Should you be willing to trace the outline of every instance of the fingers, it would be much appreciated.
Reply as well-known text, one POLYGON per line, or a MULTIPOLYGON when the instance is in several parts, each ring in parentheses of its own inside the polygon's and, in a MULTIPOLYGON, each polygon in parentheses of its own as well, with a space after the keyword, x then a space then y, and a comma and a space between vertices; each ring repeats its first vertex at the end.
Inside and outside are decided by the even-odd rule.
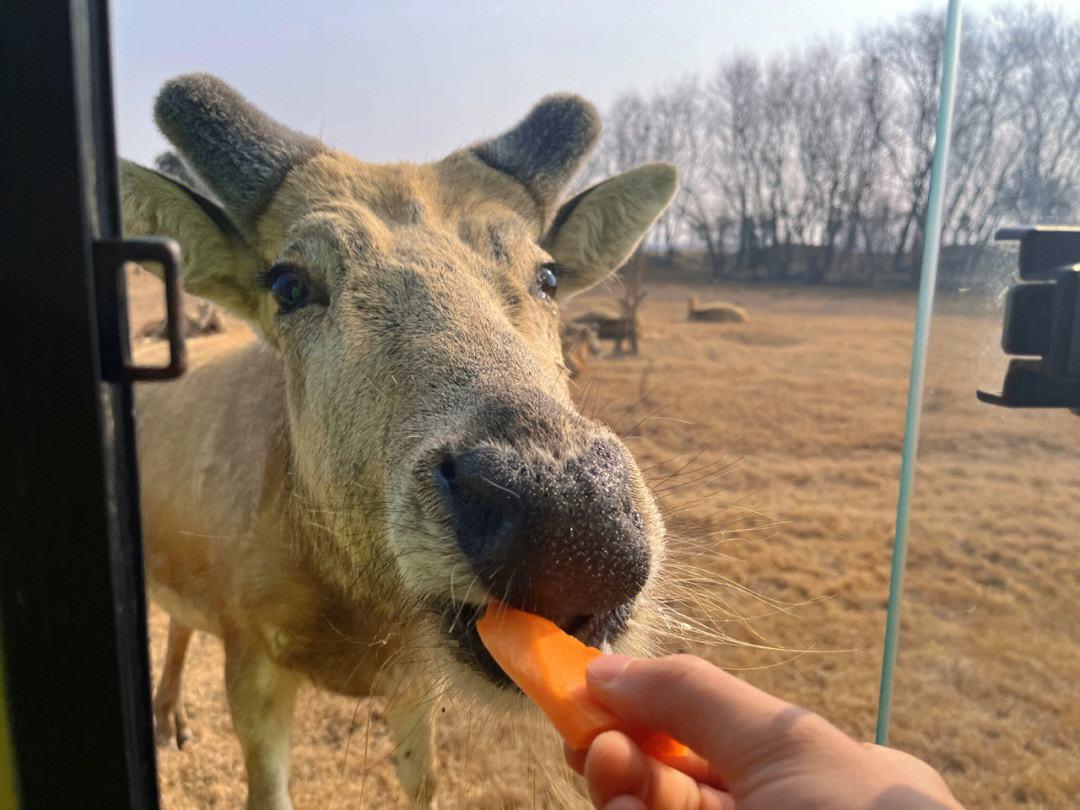
POLYGON ((618 732, 608 732, 599 736, 590 747, 585 761, 584 772, 592 801, 599 808, 646 808, 650 810, 732 810, 734 803, 729 795, 699 783, 694 779, 647 756, 626 736, 618 732))
POLYGON ((727 786, 720 775, 713 769, 705 759, 692 751, 688 751, 687 753, 678 757, 670 757, 663 759, 663 763, 689 776, 698 782, 709 785, 721 790, 726 790, 727 786))
POLYGON ((734 810, 732 795, 756 798, 763 807, 816 806, 868 806, 887 796, 909 796, 927 800, 926 807, 959 808, 939 774, 917 759, 889 749, 861 745, 817 715, 766 694, 696 657, 680 656, 649 660, 604 655, 588 664, 587 679, 590 696, 618 716, 620 727, 631 729, 635 739, 654 739, 647 732, 665 733, 689 746, 705 762, 695 759, 697 767, 710 772, 703 780, 691 764, 684 770, 681 762, 672 767, 648 756, 625 734, 611 731, 596 737, 582 762, 580 752, 568 752, 568 762, 584 772, 595 805, 614 810, 734 810))
POLYGON ((633 659, 622 656, 603 656, 590 663, 587 673, 589 690, 593 697, 632 725, 664 732, 676 738, 704 757, 728 786, 734 788, 741 778, 774 754, 779 740, 790 739, 792 728, 806 718, 820 719, 809 713, 759 690, 694 656, 672 656, 656 659, 633 659))
MULTIPOLYGON (((726 788, 720 777, 703 758, 691 751, 676 759, 666 759, 665 763, 701 783, 709 785, 721 790, 726 788)), ((584 775, 584 769, 588 749, 574 749, 564 742, 563 746, 564 758, 568 766, 579 774, 584 775)))

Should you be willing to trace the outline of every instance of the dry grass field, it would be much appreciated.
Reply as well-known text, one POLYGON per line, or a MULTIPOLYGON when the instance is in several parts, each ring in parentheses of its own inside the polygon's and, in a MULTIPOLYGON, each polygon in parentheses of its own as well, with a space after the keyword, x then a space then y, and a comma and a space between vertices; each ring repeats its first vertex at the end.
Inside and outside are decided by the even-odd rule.
MULTIPOLYGON (((574 385, 583 410, 609 422, 623 435, 663 501, 676 549, 679 607, 713 639, 670 639, 670 647, 698 651, 768 690, 821 712, 860 739, 873 734, 914 301, 911 295, 868 291, 654 285, 642 308, 646 331, 639 357, 598 357, 574 385), (687 323, 685 296, 694 292, 736 303, 750 312, 749 324, 687 323)), ((959 797, 972 807, 1068 807, 1080 792, 1080 714, 1073 693, 1080 674, 1080 542, 1080 420, 1068 414, 1007 412, 976 403, 974 387, 999 383, 1001 368, 993 309, 955 296, 943 300, 936 318, 913 522, 892 742, 940 767, 959 797)), ((297 712, 292 781, 297 808, 406 807, 391 766, 393 752, 376 701, 359 703, 307 690, 297 712)), ((450 702, 439 719, 440 806, 470 808, 558 807, 561 783, 541 766, 546 736, 526 722, 503 721, 450 702)), ((186 695, 196 738, 182 751, 160 751, 159 766, 165 808, 237 807, 241 801, 243 772, 223 693, 221 643, 198 635, 190 650, 186 695)), ((145 274, 133 280, 134 321, 145 320, 160 288, 145 274)), ((164 652, 166 617, 155 608, 150 619, 155 666, 164 652)), ((570 304, 569 313, 602 305, 608 294, 600 290, 570 304)), ((245 340, 243 328, 231 322, 226 334, 201 341, 245 340)))

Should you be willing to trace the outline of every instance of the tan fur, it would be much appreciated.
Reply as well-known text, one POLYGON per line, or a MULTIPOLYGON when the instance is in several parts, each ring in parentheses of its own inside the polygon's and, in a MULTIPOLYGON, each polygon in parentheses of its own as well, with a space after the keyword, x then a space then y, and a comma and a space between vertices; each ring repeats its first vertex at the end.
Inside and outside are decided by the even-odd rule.
POLYGON ((713 302, 701 305, 698 300, 697 296, 691 296, 688 300, 688 320, 693 321, 724 323, 740 323, 747 322, 749 318, 745 310, 735 305, 719 302, 713 302))
MULTIPOLYGON (((214 633, 226 641, 228 696, 249 776, 249 807, 288 808, 287 773, 290 706, 301 679, 344 695, 387 695, 389 722, 399 741, 398 774, 417 805, 427 805, 434 791, 428 715, 444 684, 485 689, 481 679, 456 663, 429 607, 435 597, 482 604, 487 595, 415 483, 414 472, 438 445, 465 436, 477 396, 516 402, 524 396, 545 398, 568 455, 609 430, 578 416, 569 397, 560 349, 558 307, 532 290, 538 266, 553 259, 568 267, 567 294, 597 282, 624 260, 674 192, 672 169, 650 166, 608 182, 597 200, 586 197, 566 228, 549 234, 547 216, 522 186, 463 151, 435 164, 376 166, 327 150, 292 170, 251 232, 226 232, 163 179, 128 163, 123 168, 125 225, 129 232, 171 234, 183 246, 186 287, 246 318, 262 339, 246 343, 229 334, 193 342, 190 372, 177 382, 138 390, 138 410, 147 570, 150 592, 182 625, 214 633), (326 302, 283 315, 256 277, 281 259, 301 266, 326 302), (453 369, 469 370, 467 389, 446 388, 453 369)), ((664 527, 636 466, 631 470, 634 501, 645 520, 655 568, 662 562, 664 527)), ((554 451, 536 437, 515 439, 537 458, 554 451)), ((163 692, 163 716, 177 705, 177 685, 163 692)), ((651 594, 647 585, 638 610, 647 612, 651 594)))

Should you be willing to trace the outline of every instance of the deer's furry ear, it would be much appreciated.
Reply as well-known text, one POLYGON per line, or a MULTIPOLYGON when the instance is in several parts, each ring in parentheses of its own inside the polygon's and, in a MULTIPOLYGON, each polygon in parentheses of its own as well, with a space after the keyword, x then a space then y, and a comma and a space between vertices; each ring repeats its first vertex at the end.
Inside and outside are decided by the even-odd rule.
POLYGON ((620 267, 630 256, 644 235, 672 200, 678 185, 677 169, 672 164, 654 163, 636 168, 585 190, 564 204, 557 213, 552 225, 540 244, 563 269, 559 277, 559 291, 574 294, 592 286, 620 267))
POLYGON ((542 99, 523 120, 510 130, 497 137, 474 146, 472 152, 488 166, 506 174, 523 184, 542 210, 542 218, 546 222, 562 190, 572 178, 597 141, 601 127, 599 116, 594 106, 579 96, 568 94, 555 94, 542 99))
POLYGON ((127 161, 120 161, 121 189, 124 231, 131 235, 161 235, 173 238, 180 244, 183 264, 183 286, 189 293, 210 299, 241 318, 255 323, 259 321, 259 299, 256 281, 260 265, 257 256, 227 215, 216 203, 175 179, 127 161))
POLYGON ((317 139, 296 132, 271 119, 218 77, 203 73, 194 73, 175 78, 164 85, 155 101, 155 118, 162 132, 175 146, 243 227, 250 229, 265 210, 277 189, 291 169, 325 149, 317 139))

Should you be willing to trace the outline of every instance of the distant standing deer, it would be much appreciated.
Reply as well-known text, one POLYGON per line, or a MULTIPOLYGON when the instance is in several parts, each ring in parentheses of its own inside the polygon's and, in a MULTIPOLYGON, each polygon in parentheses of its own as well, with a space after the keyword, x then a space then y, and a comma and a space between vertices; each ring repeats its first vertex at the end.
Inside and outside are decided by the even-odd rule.
POLYGON ((490 595, 548 617, 589 644, 630 651, 648 635, 665 541, 662 520, 630 454, 609 429, 578 414, 570 398, 560 355, 558 303, 605 278, 621 265, 675 193, 675 170, 663 163, 643 166, 593 186, 559 207, 560 194, 597 139, 600 124, 592 105, 570 94, 547 97, 515 128, 429 164, 368 165, 274 122, 218 79, 198 73, 166 83, 154 108, 160 128, 221 204, 163 174, 125 162, 122 171, 125 226, 130 234, 170 234, 184 250, 184 286, 250 323, 262 339, 205 360, 176 383, 139 391, 138 409, 147 572, 151 596, 173 616, 169 648, 154 706, 160 739, 187 734, 179 678, 192 627, 223 638, 227 697, 247 770, 249 808, 287 808, 290 733, 296 689, 305 681, 348 696, 385 695, 401 783, 417 805, 428 805, 434 790, 430 727, 433 697, 446 690, 494 695, 509 683, 478 640, 474 624, 490 595))
POLYGON ((628 341, 630 348, 630 353, 636 355, 639 350, 640 319, 637 311, 648 292, 643 287, 643 266, 639 256, 633 272, 621 281, 621 296, 617 301, 622 315, 614 316, 601 312, 590 312, 575 318, 573 322, 580 325, 587 325, 594 330, 598 339, 613 341, 615 354, 623 354, 623 341, 628 341))
MULTIPOLYGON (((633 320, 625 315, 617 316, 596 312, 592 312, 574 319, 573 323, 591 330, 599 340, 612 340, 615 344, 615 353, 620 355, 623 351, 623 341, 628 340, 636 333, 633 320)), ((630 344, 636 348, 636 337, 630 344)))

